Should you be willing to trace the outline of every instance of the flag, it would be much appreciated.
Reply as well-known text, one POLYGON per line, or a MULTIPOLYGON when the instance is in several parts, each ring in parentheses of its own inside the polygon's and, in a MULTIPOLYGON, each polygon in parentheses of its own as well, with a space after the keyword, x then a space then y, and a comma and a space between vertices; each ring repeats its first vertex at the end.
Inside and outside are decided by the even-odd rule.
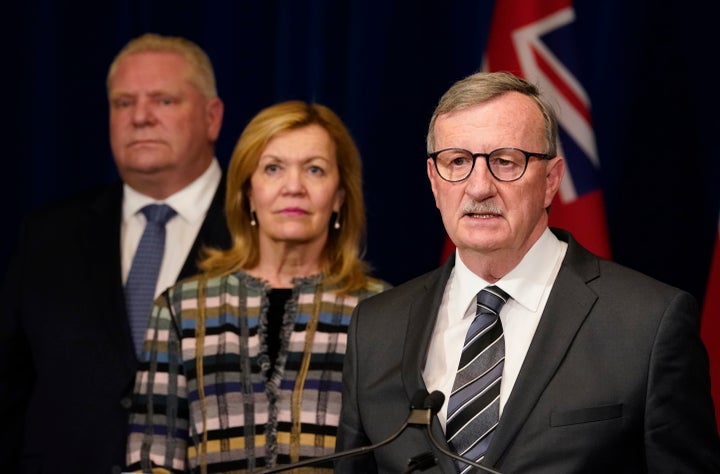
POLYGON ((720 432, 720 219, 719 219, 713 255, 708 282, 705 294, 703 306, 701 332, 703 341, 708 351, 710 362, 710 375, 712 387, 712 394, 715 404, 715 410, 717 426, 720 432))
MULTIPOLYGON (((488 71, 508 71, 535 83, 557 106, 559 126, 558 153, 566 158, 566 172, 559 191, 552 204, 549 225, 568 229, 578 241, 597 255, 607 258, 611 256, 603 199, 598 178, 599 163, 591 117, 590 100, 575 72, 577 68, 574 33, 575 14, 571 0, 496 0, 486 54, 481 68, 488 71)), ((443 262, 455 247, 447 237, 442 252, 443 262)))

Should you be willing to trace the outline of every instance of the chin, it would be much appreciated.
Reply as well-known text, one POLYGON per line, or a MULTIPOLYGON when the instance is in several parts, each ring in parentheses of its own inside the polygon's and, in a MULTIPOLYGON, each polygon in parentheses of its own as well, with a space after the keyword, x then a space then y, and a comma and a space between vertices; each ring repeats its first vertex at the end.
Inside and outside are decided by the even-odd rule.
POLYGON ((483 252, 492 251, 502 247, 502 240, 489 236, 482 237, 477 235, 471 235, 464 238, 455 239, 452 241, 457 242, 456 247, 460 249, 465 249, 470 251, 483 252))
POLYGON ((124 163, 127 168, 131 169, 135 172, 146 173, 152 173, 167 168, 170 161, 166 156, 156 153, 141 153, 137 154, 134 154, 124 163))
POLYGON ((300 244, 309 242, 315 239, 316 236, 311 235, 306 232, 282 231, 276 231, 269 234, 272 239, 278 242, 293 243, 300 244))

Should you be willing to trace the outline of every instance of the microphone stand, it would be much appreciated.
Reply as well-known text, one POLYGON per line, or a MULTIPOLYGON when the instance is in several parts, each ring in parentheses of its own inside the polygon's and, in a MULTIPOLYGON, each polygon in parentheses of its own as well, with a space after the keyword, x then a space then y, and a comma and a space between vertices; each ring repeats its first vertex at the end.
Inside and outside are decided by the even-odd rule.
MULTIPOLYGON (((365 454, 392 442, 409 426, 426 426, 428 436, 434 447, 447 456, 451 458, 491 474, 503 474, 498 471, 453 453, 439 443, 434 437, 431 429, 433 416, 437 414, 445 399, 443 392, 435 391, 427 396, 427 391, 419 390, 413 397, 410 408, 410 413, 405 421, 392 435, 377 443, 348 450, 320 457, 309 458, 299 462, 267 469, 258 472, 257 474, 273 474, 315 464, 320 464, 342 458, 365 454)), ((408 467, 403 474, 409 474, 419 469, 424 470, 436 464, 437 460, 431 452, 426 452, 411 458, 408 462, 408 467)))
POLYGON ((436 440, 432 434, 430 424, 427 427, 427 433, 429 437, 432 444, 439 450, 444 454, 458 461, 469 465, 482 470, 484 472, 495 474, 502 474, 500 472, 471 460, 458 455, 449 450, 444 447, 436 440))
POLYGON ((432 423, 432 416, 438 413, 444 402, 445 398, 444 394, 439 391, 433 391, 427 398, 424 404, 424 406, 430 409, 430 411, 428 419, 429 421, 426 426, 427 434, 433 446, 447 456, 460 462, 464 463, 491 474, 502 474, 500 472, 471 460, 458 455, 449 450, 436 440, 432 433, 431 427, 432 423))

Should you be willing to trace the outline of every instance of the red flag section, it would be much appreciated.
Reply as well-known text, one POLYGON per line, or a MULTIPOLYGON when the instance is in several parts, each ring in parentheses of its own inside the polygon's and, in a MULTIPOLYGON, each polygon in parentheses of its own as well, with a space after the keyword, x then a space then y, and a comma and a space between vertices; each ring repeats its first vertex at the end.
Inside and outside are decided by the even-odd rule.
POLYGON ((555 198, 550 215, 550 225, 561 228, 570 230, 575 238, 586 247, 598 255, 609 258, 610 254, 602 193, 598 190, 586 194, 566 203, 558 202, 558 197, 555 198))
MULTIPOLYGON (((598 183, 597 172, 599 165, 591 120, 590 101, 579 80, 575 75, 577 54, 573 48, 575 44, 573 27, 575 16, 571 0, 505 0, 496 2, 483 69, 490 71, 507 71, 523 77, 538 85, 544 93, 550 95, 557 106, 560 133, 559 154, 566 159, 566 173, 559 192, 553 203, 550 215, 550 225, 567 229, 585 246, 598 255, 607 258, 611 257, 602 192, 598 183)), ((442 252, 442 262, 455 249, 448 237, 442 252)))
POLYGON ((708 351, 710 362, 710 373, 712 388, 712 394, 715 404, 716 421, 720 432, 720 222, 719 220, 713 258, 707 287, 704 300, 701 331, 704 343, 708 351))

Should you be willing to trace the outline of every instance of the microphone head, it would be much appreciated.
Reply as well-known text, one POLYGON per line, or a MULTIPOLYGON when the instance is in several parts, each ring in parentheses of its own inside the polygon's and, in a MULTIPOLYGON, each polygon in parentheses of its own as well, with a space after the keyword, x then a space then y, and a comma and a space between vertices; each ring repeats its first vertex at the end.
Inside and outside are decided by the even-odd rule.
POLYGON ((420 389, 416 391, 411 400, 410 409, 425 409, 430 407, 425 406, 428 395, 428 391, 424 389, 420 389))
POLYGON ((424 402, 423 407, 431 410, 432 415, 437 414, 440 410, 445 400, 445 395, 440 391, 436 390, 431 393, 426 397, 424 402))

